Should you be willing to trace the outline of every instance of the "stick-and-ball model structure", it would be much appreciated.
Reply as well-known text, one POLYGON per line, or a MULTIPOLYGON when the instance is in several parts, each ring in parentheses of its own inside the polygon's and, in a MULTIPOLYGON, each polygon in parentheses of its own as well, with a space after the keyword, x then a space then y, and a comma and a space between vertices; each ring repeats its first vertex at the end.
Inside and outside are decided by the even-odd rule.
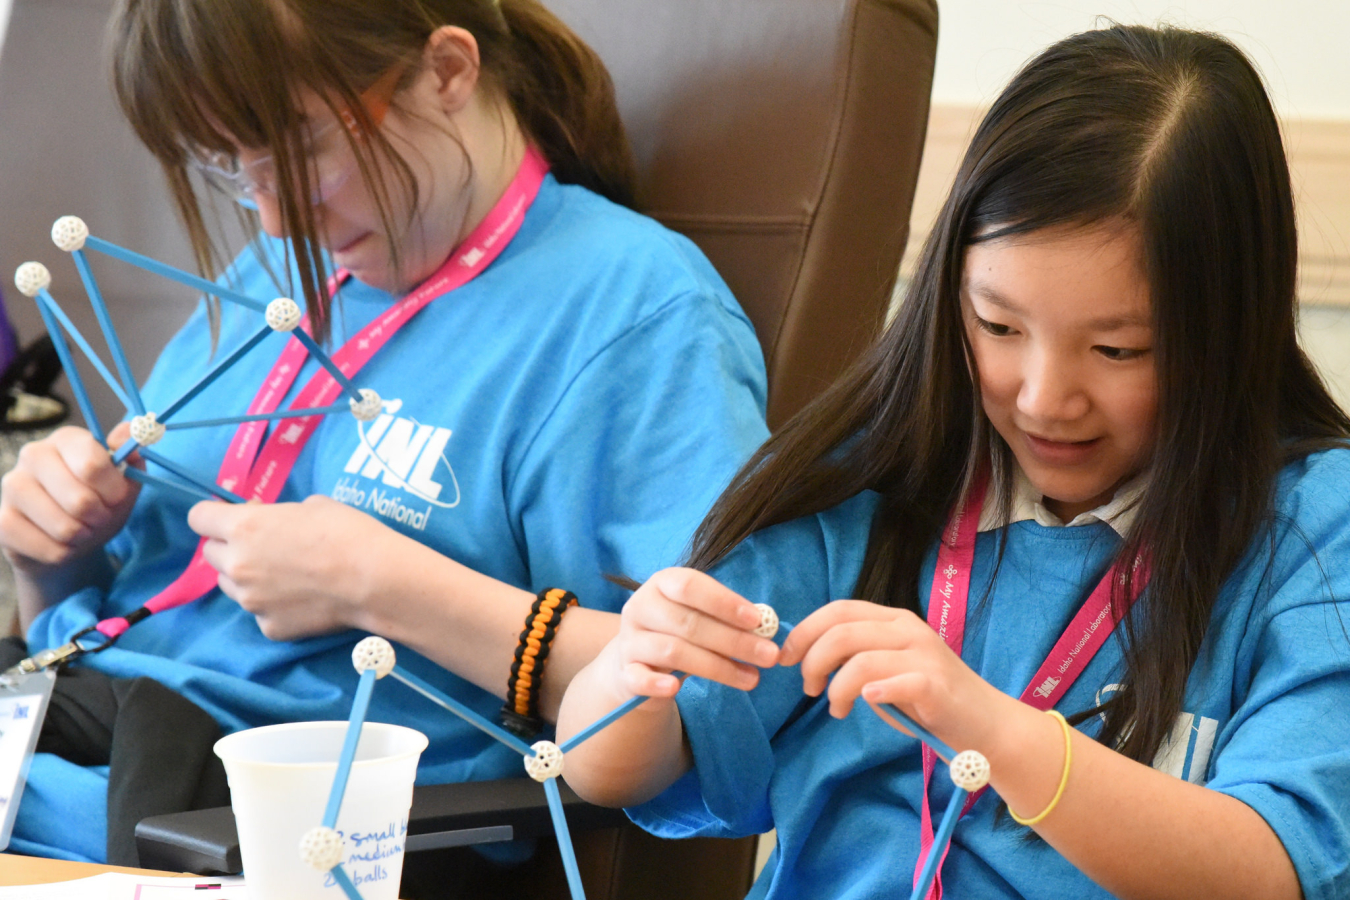
MULTIPOLYGON (((67 334, 131 415, 131 437, 111 455, 127 477, 202 498, 244 502, 243 498, 148 449, 161 440, 169 429, 213 426, 348 412, 361 421, 372 421, 380 414, 384 402, 374 390, 357 388, 304 329, 301 309, 293 299, 282 297, 263 302, 93 236, 82 219, 66 215, 53 224, 52 238, 56 246, 72 255, 118 372, 114 375, 50 294, 51 272, 39 262, 26 262, 16 270, 15 283, 21 293, 35 300, 91 434, 106 446, 107 440, 76 366, 67 334), (108 310, 84 252, 86 247, 262 314, 264 323, 243 345, 226 356, 164 410, 147 411, 108 310), (178 422, 175 414, 273 332, 289 332, 299 340, 348 395, 348 402, 327 407, 178 422), (121 465, 138 448, 143 458, 169 473, 172 478, 121 465)), ((545 740, 529 744, 396 665, 395 649, 385 640, 372 635, 355 646, 352 661, 360 677, 322 824, 306 833, 298 850, 303 863, 331 875, 350 900, 364 900, 343 868, 345 844, 335 827, 376 681, 389 675, 521 755, 527 775, 543 785, 573 900, 585 897, 557 783, 568 752, 647 700, 636 696, 560 744, 545 740)), ((955 787, 910 899, 921 900, 927 895, 968 795, 985 787, 989 779, 989 762, 976 751, 955 752, 894 706, 888 706, 893 717, 947 762, 955 787)), ((780 628, 777 614, 767 604, 758 604, 762 617, 755 634, 772 639, 780 628)), ((72 641, 73 651, 53 658, 56 664, 111 645, 112 639, 91 649, 72 641)))
MULTIPOLYGON (((301 859, 313 868, 331 875, 350 900, 362 900, 361 894, 341 866, 346 850, 335 826, 375 682, 388 674, 483 732, 521 754, 527 775, 543 784, 560 851, 573 900, 584 900, 585 895, 556 780, 563 773, 565 754, 646 701, 647 697, 634 697, 559 745, 544 739, 531 745, 397 666, 393 647, 384 639, 373 635, 355 645, 352 661, 360 676, 347 732, 322 824, 303 835, 300 848, 301 859)), ((986 757, 974 750, 956 753, 894 706, 889 707, 891 714, 947 762, 955 788, 910 899, 921 900, 927 895, 968 795, 987 786, 990 772, 986 757)), ((766 604, 757 604, 762 620, 753 633, 772 639, 781 627, 776 612, 766 604)))
POLYGON ((40 262, 26 262, 17 269, 14 282, 21 293, 35 300, 86 422, 95 438, 106 445, 106 435, 95 413, 66 336, 73 341, 130 414, 131 437, 111 457, 120 466, 134 451, 170 474, 171 478, 125 466, 126 477, 180 491, 199 499, 210 498, 239 503, 244 499, 147 449, 162 440, 168 430, 325 415, 346 411, 361 421, 373 421, 383 409, 383 400, 372 389, 358 389, 302 326, 301 308, 292 298, 280 297, 264 302, 92 236, 84 220, 66 215, 54 223, 51 236, 56 246, 72 255, 118 374, 113 373, 51 295, 52 273, 40 262), (147 410, 107 306, 88 261, 86 247, 262 314, 263 320, 258 330, 162 411, 147 410), (269 413, 177 422, 177 414, 274 331, 291 333, 335 380, 350 399, 345 403, 310 409, 280 409, 269 413))

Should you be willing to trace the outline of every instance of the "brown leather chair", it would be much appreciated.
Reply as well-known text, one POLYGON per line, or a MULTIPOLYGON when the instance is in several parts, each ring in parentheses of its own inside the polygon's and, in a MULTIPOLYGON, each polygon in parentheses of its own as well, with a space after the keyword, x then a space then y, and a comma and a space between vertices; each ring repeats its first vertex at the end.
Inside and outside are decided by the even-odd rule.
POLYGON ((828 385, 876 334, 884 318, 904 247, 927 122, 937 36, 937 0, 543 0, 600 53, 612 74, 638 164, 641 209, 695 241, 717 267, 756 325, 769 368, 769 424, 778 426, 828 385))
MULTIPOLYGON (((770 426, 780 425, 827 386, 875 336, 883 323, 904 248, 927 124, 937 36, 937 0, 543 0, 600 53, 611 73, 639 169, 639 204, 642 210, 695 241, 720 271, 756 326, 768 366, 770 426)), ((627 824, 573 833, 588 895, 593 900, 740 900, 751 886, 758 839, 660 841, 627 824)), ((466 890, 465 896, 568 897, 554 847, 543 849, 528 876, 466 890)))
MULTIPOLYGON (((904 248, 926 126, 936 44, 936 0, 544 0, 602 55, 612 74, 639 165, 641 208, 694 240, 717 266, 756 325, 770 369, 770 424, 779 425, 830 382, 876 334, 883 320, 904 248)), ((555 843, 547 839, 524 869, 495 871, 455 838, 508 820, 514 837, 550 834, 542 793, 532 781, 513 781, 418 788, 413 810, 417 846, 448 848, 407 855, 404 886, 407 897, 568 898, 555 843)), ((568 793, 568 817, 590 900, 739 900, 751 884, 757 839, 661 841, 568 793)), ((160 865, 203 871, 227 867, 234 822, 224 809, 214 838, 196 813, 142 822, 142 863, 151 851, 160 865), (194 864, 191 849, 209 850, 194 864)))
MULTIPOLYGON (((819 392, 873 339, 883 321, 905 243, 927 120, 937 32, 936 0, 543 0, 600 52, 611 71, 639 165, 641 208, 696 241, 718 268, 756 325, 770 369, 770 425, 779 425, 819 392)), ((746 894, 755 858, 755 840, 663 842, 582 804, 568 814, 590 900, 735 899, 746 894)), ((421 846, 444 846, 511 811, 515 837, 548 832, 538 785, 504 782, 420 789, 413 805, 421 846), (508 796, 514 793, 540 808, 524 812, 508 796)), ((555 849, 545 846, 525 871, 494 872, 466 848, 408 854, 408 896, 568 897, 555 849)), ((156 841, 174 852, 158 864, 195 868, 183 855, 188 825, 147 820, 143 855, 156 841)), ((219 841, 198 840, 213 856, 197 871, 222 867, 234 824, 224 809, 219 841)))

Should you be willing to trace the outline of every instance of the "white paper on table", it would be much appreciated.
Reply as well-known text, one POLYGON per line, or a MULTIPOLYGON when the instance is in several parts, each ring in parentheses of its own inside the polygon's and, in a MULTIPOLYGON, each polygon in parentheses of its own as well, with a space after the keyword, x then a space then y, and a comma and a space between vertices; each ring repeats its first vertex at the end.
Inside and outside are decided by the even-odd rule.
POLYGON ((94 877, 50 884, 9 887, 0 887, 0 900, 249 900, 242 877, 172 877, 158 878, 119 873, 105 873, 94 877))

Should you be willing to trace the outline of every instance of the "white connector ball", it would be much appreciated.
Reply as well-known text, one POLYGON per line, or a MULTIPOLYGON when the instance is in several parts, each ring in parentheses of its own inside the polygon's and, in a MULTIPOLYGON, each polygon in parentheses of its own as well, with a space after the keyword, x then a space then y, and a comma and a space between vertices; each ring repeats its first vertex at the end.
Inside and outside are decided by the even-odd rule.
POLYGON ((83 249, 90 233, 85 221, 75 216, 65 216, 57 219, 52 228, 51 235, 53 241, 58 248, 67 252, 72 252, 83 249))
POLYGON ((970 793, 980 790, 988 784, 990 776, 990 766, 986 757, 977 751, 967 750, 957 754, 950 763, 949 769, 952 780, 956 786, 970 793))
POLYGON ((378 393, 370 389, 363 388, 359 390, 362 399, 358 402, 354 399, 349 400, 350 407, 352 415, 360 422, 369 422, 375 420, 381 414, 383 407, 383 401, 378 393))
POLYGON ((778 632, 780 622, 775 610, 767 604, 757 602, 756 607, 760 612, 761 617, 759 626, 754 629, 753 633, 764 638, 772 639, 778 632))
POLYGON ((148 412, 143 415, 133 417, 130 423, 131 436, 140 446, 148 447, 160 441, 165 435, 166 429, 164 425, 158 422, 154 412, 148 412))
POLYGON ((15 274, 15 284, 18 290, 27 297, 36 297, 40 291, 49 287, 51 283, 51 275, 49 271, 43 264, 29 261, 19 266, 15 274))
POLYGON ((293 299, 281 297, 271 301, 266 308, 265 319, 269 327, 278 332, 291 332, 300 324, 302 316, 300 307, 293 299))
POLYGON ((524 758, 525 768, 530 777, 541 783, 561 775, 563 768, 563 754, 559 746, 552 742, 547 740, 537 742, 530 747, 536 755, 524 758))
POLYGON ((396 663, 396 656, 393 646, 386 640, 377 636, 369 636, 358 643, 354 648, 352 654, 353 664, 358 674, 373 669, 378 680, 390 674, 396 663))
POLYGON ((320 826, 312 829, 303 836, 300 845, 300 859, 307 865, 321 872, 328 872, 340 864, 345 857, 345 848, 342 836, 333 829, 320 826))

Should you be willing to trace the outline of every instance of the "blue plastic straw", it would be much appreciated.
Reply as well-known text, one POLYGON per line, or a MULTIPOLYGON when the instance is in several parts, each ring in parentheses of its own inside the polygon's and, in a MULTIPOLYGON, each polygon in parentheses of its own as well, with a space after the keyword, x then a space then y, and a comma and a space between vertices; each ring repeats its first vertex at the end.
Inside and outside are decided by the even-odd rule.
POLYGON ((347 730, 323 820, 323 826, 331 829, 335 828, 364 722, 368 711, 377 676, 375 669, 367 669, 362 671, 353 702, 347 730))
POLYGON ((92 347, 50 294, 45 289, 38 294, 39 305, 46 306, 84 354, 95 369, 125 408, 130 409, 132 404, 118 381, 107 368, 92 347))
POLYGON ((155 485, 178 491, 197 500, 216 500, 215 496, 207 493, 194 485, 189 485, 152 474, 128 465, 124 470, 125 477, 143 484, 155 485))
MULTIPOLYGON (((603 716, 567 740, 560 746, 560 750, 565 754, 579 745, 623 716, 637 708, 651 698, 644 696, 636 696, 603 716)), ((683 677, 683 672, 671 672, 677 678, 683 677)))
POLYGON ((927 894, 936 876, 938 866, 946 851, 967 796, 967 791, 957 786, 948 804, 928 855, 924 862, 919 878, 911 895, 911 900, 922 900, 927 894))
POLYGON ((130 438, 113 453, 112 460, 115 465, 120 465, 134 452, 140 448, 140 444, 134 438, 130 438))
POLYGON ((99 324, 109 348, 132 407, 138 415, 143 415, 146 411, 128 360, 125 354, 105 302, 83 251, 77 249, 72 254, 78 270, 83 281, 99 324))
POLYGON ((168 424, 165 430, 177 430, 246 423, 251 421, 274 420, 349 412, 351 407, 346 403, 326 407, 291 410, 280 410, 269 413, 263 413, 168 424))
POLYGON ((158 415, 158 422, 165 423, 184 406, 202 392, 259 343, 273 332, 269 326, 263 326, 260 330, 250 337, 246 342, 215 366, 196 383, 158 415))
MULTIPOLYGON (((242 504, 246 501, 238 495, 216 484, 202 480, 196 475, 161 456, 142 447, 140 451, 143 458, 165 469, 179 478, 196 486, 214 498, 223 499, 236 504, 242 504)), ((128 440, 128 444, 135 443, 128 440)))
POLYGON ((350 900, 364 900, 361 895, 340 864, 329 871, 342 890, 350 900))
POLYGON ((559 848, 573 900, 584 900, 585 895, 568 827, 556 778, 548 778, 543 783, 559 848))
POLYGON ((531 747, 523 741, 489 721, 468 707, 450 698, 435 688, 396 665, 390 674, 406 685, 490 736, 527 757, 531 757, 535 755, 531 747))
POLYGON ((951 748, 915 722, 898 708, 892 704, 886 703, 886 707, 895 718, 918 738, 935 751, 938 756, 948 763, 957 755, 951 748))
POLYGON ((302 329, 297 328, 292 333, 308 350, 353 399, 359 402, 363 399, 359 391, 355 386, 336 365, 325 351, 315 342, 311 336, 302 329))
POLYGON ((198 290, 206 294, 236 303, 259 312, 265 312, 267 304, 263 302, 124 248, 91 235, 86 242, 86 246, 133 265, 198 290))
MULTIPOLYGON (((106 437, 98 421, 91 401, 76 367, 74 358, 57 322, 47 304, 38 301, 37 307, 50 336, 82 414, 91 433, 98 441, 106 446, 106 437)), ((49 297, 45 289, 39 292, 39 297, 49 297)))

